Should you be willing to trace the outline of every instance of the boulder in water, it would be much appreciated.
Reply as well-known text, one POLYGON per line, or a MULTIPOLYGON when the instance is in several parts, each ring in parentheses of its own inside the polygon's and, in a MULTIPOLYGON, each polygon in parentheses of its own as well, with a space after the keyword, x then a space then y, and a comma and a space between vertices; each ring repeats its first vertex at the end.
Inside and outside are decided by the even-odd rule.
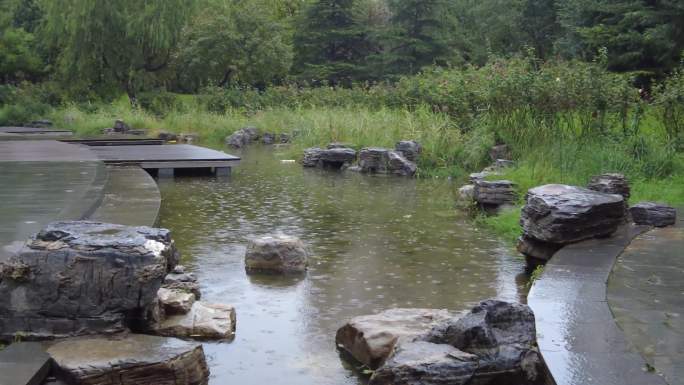
POLYGON ((400 152, 384 148, 371 147, 362 149, 359 154, 359 165, 361 172, 367 173, 390 174, 401 176, 414 176, 417 169, 416 164, 403 156, 400 152))
POLYGON ((133 227, 85 221, 52 223, 40 232, 12 257, 0 262, 0 339, 11 339, 17 332, 31 338, 61 337, 97 333, 109 333, 124 330, 133 324, 146 323, 148 311, 157 303, 157 293, 166 274, 178 262, 178 255, 168 230, 145 227, 133 227))
POLYGON ((278 236, 269 236, 250 240, 248 244, 245 256, 245 265, 248 273, 274 273, 279 274, 298 273, 302 273, 306 271, 308 263, 308 254, 305 245, 299 238, 289 236, 280 235, 278 236))
POLYGON ((462 318, 450 318, 435 326, 426 334, 410 342, 398 344, 392 356, 371 376, 370 385, 441 385, 538 384, 543 382, 541 358, 536 347, 535 319, 532 311, 525 305, 511 303, 495 300, 488 300, 480 303, 462 318))
POLYGON ((337 331, 336 338, 337 346, 356 360, 372 369, 380 367, 391 354, 397 344, 404 341, 410 341, 428 332, 435 326, 453 316, 449 311, 441 309, 408 309, 399 308, 387 310, 376 315, 360 316, 352 319, 337 331))

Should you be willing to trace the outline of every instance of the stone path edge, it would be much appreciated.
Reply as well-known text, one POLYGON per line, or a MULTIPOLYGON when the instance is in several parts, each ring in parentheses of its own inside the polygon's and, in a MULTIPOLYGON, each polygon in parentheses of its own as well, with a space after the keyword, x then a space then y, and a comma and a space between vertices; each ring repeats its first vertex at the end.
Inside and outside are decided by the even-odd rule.
POLYGON ((539 349, 547 366, 551 382, 560 385, 666 385, 664 379, 647 369, 646 361, 631 344, 615 321, 607 300, 607 282, 617 258, 635 237, 652 228, 647 226, 625 225, 609 238, 589 240, 567 246, 556 253, 546 265, 542 274, 534 283, 528 295, 528 304, 535 313, 539 349))

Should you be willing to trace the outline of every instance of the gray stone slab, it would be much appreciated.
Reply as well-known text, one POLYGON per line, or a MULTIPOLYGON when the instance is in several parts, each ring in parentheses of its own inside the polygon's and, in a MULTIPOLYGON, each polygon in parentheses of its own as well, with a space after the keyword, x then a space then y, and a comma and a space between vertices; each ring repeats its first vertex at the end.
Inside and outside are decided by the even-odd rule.
POLYGON ((109 177, 103 191, 103 199, 96 211, 88 219, 96 221, 133 226, 154 226, 157 222, 161 201, 161 195, 155 180, 144 170, 138 167, 125 167, 107 166, 109 177))
POLYGON ((664 376, 670 385, 684 385, 684 226, 681 220, 674 227, 655 229, 636 238, 620 257, 610 278, 608 286, 608 300, 617 322, 626 336, 655 370, 664 376))
POLYGON ((545 271, 532 287, 528 296, 528 303, 535 313, 539 347, 550 372, 557 385, 619 384, 648 385, 666 384, 662 378, 649 371, 647 363, 617 325, 606 299, 606 286, 615 261, 634 237, 649 228, 641 226, 623 226, 610 238, 590 240, 567 246, 555 254, 545 267, 545 271))
POLYGON ((37 385, 41 384, 48 374, 50 370, 52 360, 40 343, 23 342, 13 344, 0 352, 0 385, 37 385))

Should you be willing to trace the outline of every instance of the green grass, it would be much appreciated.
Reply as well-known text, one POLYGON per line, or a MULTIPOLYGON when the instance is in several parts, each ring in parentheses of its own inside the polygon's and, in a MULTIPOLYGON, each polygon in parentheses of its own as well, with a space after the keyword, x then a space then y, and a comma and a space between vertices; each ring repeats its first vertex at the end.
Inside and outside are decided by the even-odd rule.
POLYGON ((519 225, 521 207, 513 207, 515 208, 506 209, 494 216, 487 216, 484 214, 478 215, 475 220, 475 223, 490 230, 511 245, 515 244, 521 233, 520 223, 519 225))

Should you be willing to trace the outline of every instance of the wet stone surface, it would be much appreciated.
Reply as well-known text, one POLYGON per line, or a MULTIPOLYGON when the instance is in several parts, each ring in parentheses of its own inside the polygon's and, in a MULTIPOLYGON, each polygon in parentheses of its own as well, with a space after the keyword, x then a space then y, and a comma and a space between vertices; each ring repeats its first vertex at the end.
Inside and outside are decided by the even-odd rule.
POLYGON ((229 180, 210 178, 178 178, 159 182, 163 200, 159 224, 172 230, 188 272, 195 273, 201 286, 202 301, 230 304, 235 307, 238 320, 235 340, 229 343, 203 342, 212 375, 210 384, 360 385, 368 380, 340 357, 334 338, 336 331, 352 317, 377 313, 388 308, 445 308, 467 311, 484 298, 495 298, 518 301, 525 296, 524 263, 502 242, 490 234, 475 228, 468 216, 461 216, 453 209, 452 186, 445 181, 397 178, 303 168, 279 163, 289 155, 281 150, 253 145, 241 154, 243 159, 229 180), (308 273, 304 276, 248 275, 245 270, 244 257, 248 240, 277 233, 298 236, 310 250, 308 273))
POLYGON ((684 250, 684 222, 680 219, 675 227, 655 229, 636 238, 620 257, 610 278, 608 289, 608 302, 617 322, 629 340, 657 372, 663 375, 669 385, 684 385, 684 260, 682 250, 684 250))
POLYGON ((606 300, 606 283, 616 259, 635 236, 650 228, 642 226, 623 226, 610 238, 589 240, 567 246, 556 253, 546 266, 542 275, 534 284, 528 296, 528 303, 535 313, 539 348, 552 375, 558 385, 624 385, 650 385, 665 384, 661 377, 648 370, 647 363, 632 343, 617 325, 606 300))

